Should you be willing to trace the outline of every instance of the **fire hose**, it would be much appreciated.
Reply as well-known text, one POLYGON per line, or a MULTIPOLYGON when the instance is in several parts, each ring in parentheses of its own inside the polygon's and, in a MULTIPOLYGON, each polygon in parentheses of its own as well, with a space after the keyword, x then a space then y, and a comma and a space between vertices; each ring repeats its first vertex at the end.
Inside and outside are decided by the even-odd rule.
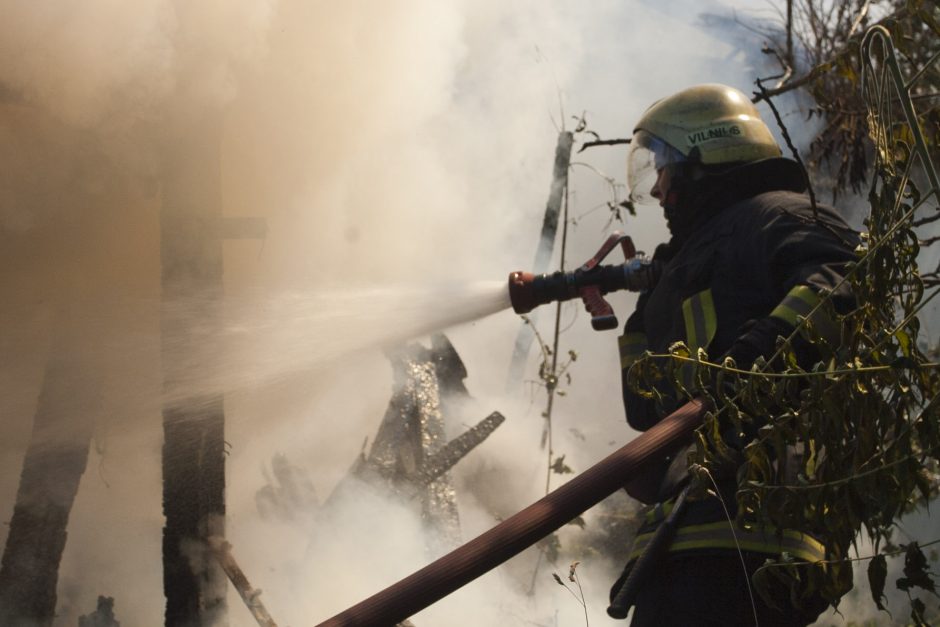
POLYGON ((564 301, 580 297, 591 316, 592 327, 596 330, 606 330, 615 328, 619 325, 611 307, 604 299, 602 295, 619 290, 643 291, 652 287, 658 279, 661 269, 660 262, 637 254, 630 237, 619 232, 613 232, 593 257, 574 271, 535 275, 527 272, 517 271, 509 274, 509 294, 514 312, 521 314, 528 313, 539 305, 564 301), (624 254, 625 264, 599 265, 602 260, 619 244, 624 254))
POLYGON ((393 625, 422 610, 518 554, 612 494, 644 470, 646 464, 672 452, 687 442, 693 432, 702 422, 708 408, 702 401, 692 400, 629 443, 536 502, 460 547, 385 589, 321 623, 318 627, 376 627, 393 625))

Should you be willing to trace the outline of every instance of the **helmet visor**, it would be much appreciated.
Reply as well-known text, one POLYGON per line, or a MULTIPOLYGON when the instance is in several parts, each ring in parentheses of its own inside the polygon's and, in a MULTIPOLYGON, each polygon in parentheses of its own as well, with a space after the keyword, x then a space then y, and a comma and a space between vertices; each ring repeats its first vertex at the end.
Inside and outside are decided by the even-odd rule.
POLYGON ((657 200, 651 195, 651 191, 657 180, 659 171, 670 166, 686 161, 686 157, 673 147, 661 139, 641 129, 635 132, 632 139, 627 162, 627 181, 630 192, 630 200, 636 204, 658 204, 657 200))

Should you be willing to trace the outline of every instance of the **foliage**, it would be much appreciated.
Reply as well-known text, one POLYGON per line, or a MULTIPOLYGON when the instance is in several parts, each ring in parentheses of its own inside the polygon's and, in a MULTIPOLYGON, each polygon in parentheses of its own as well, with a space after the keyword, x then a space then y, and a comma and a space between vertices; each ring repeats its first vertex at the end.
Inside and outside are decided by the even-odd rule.
MULTIPOLYGON (((925 142, 928 150, 918 154, 912 127, 898 114, 900 95, 885 77, 886 57, 873 46, 864 66, 851 80, 865 80, 866 122, 875 160, 868 198, 871 209, 856 260, 846 274, 857 300, 855 309, 839 316, 824 297, 818 309, 841 324, 841 341, 831 344, 813 326, 814 310, 788 338, 778 338, 777 352, 768 360, 759 359, 750 370, 738 369, 732 359, 713 364, 702 350, 695 355, 681 342, 666 355, 648 355, 631 370, 634 388, 656 395, 655 381, 665 377, 688 397, 707 395, 715 408, 699 431, 692 468, 706 487, 711 477, 738 467, 738 523, 745 526, 803 530, 826 540, 828 560, 810 566, 785 554, 755 575, 758 590, 786 584, 794 594, 818 589, 834 606, 853 583, 850 550, 863 529, 875 547, 868 571, 873 600, 881 610, 887 572, 885 555, 894 550, 891 540, 896 521, 903 514, 937 495, 940 448, 940 366, 921 342, 920 312, 939 290, 928 291, 917 264, 922 241, 916 229, 938 215, 936 203, 940 190, 921 192, 914 180, 931 165, 922 155, 936 154, 936 135, 925 142), (809 365, 797 359, 794 343, 805 340, 815 345, 819 358, 809 365), (747 443, 740 451, 728 445, 729 430, 747 443), (695 390, 684 389, 688 368, 694 369, 695 390)), ((904 545, 904 575, 895 585, 910 594, 917 590, 936 594, 928 560, 917 541, 904 545)), ((931 611, 920 598, 911 596, 911 622, 924 625, 931 611)), ((937 109, 929 107, 920 123, 928 129, 937 109)), ((902 53, 903 74, 910 78, 916 71, 902 53)), ((921 3, 909 2, 904 10, 931 12, 921 3)), ((933 50, 940 31, 934 29, 933 50)))
POLYGON ((552 474, 568 474, 574 471, 564 463, 564 454, 556 458, 552 443, 552 419, 555 396, 564 397, 566 393, 562 386, 562 380, 567 385, 571 385, 571 376, 568 371, 570 367, 577 359, 578 355, 574 350, 568 350, 568 360, 560 364, 557 357, 560 331, 558 317, 556 316, 553 346, 549 346, 527 316, 521 316, 525 324, 532 326, 533 332, 541 350, 541 359, 538 372, 539 381, 546 393, 546 406, 540 416, 545 420, 541 442, 542 448, 548 447, 548 456, 545 493, 548 493, 552 474))
MULTIPOLYGON (((790 0, 788 14, 780 7, 781 21, 758 24, 757 29, 768 41, 763 51, 780 61, 782 72, 777 88, 769 90, 771 96, 798 88, 805 89, 813 103, 804 110, 807 119, 820 121, 819 128, 810 146, 809 165, 811 172, 817 180, 830 176, 833 198, 845 191, 862 192, 870 174, 872 146, 867 109, 860 90, 861 38, 875 16, 880 16, 878 22, 887 27, 905 62, 903 70, 908 80, 916 69, 931 66, 930 60, 939 50, 940 10, 934 0, 853 0, 849 2, 825 2, 821 0, 790 0)), ((922 119, 931 149, 935 152, 940 144, 940 110, 936 106, 940 90, 940 71, 934 63, 913 88, 912 99, 925 105, 922 119)), ((892 113, 892 121, 901 122, 902 114, 899 108, 892 113)))

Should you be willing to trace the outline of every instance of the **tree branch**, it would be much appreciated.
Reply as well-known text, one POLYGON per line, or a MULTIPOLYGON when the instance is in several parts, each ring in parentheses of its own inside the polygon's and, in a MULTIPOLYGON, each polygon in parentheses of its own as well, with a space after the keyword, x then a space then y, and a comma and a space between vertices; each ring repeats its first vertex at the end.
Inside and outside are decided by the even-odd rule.
MULTIPOLYGON (((783 85, 770 89, 764 89, 759 93, 755 93, 751 100, 755 104, 761 101, 769 101, 769 99, 776 96, 796 89, 814 81, 832 69, 835 59, 831 59, 818 65, 813 68, 806 74, 783 85)), ((841 51, 836 58, 842 55, 846 51, 841 51)))
MULTIPOLYGON (((783 137, 793 156, 800 166, 806 184, 812 207, 814 219, 818 221, 818 213, 816 197, 810 179, 807 169, 792 141, 787 128, 783 122, 778 110, 769 97, 765 97, 764 99, 772 110, 778 125, 781 130, 783 137)), ((760 95, 766 95, 767 91, 763 85, 761 79, 757 79, 756 83, 760 91, 760 95)))
MULTIPOLYGON (((815 66, 802 76, 790 82, 754 95, 752 102, 757 103, 798 88, 814 81, 832 69, 837 60, 852 51, 852 44, 861 38, 862 34, 858 33, 848 37, 844 46, 829 59, 815 66)), ((910 11, 907 7, 904 7, 880 20, 875 24, 881 24, 906 17, 910 11)), ((857 20, 859 23, 864 19, 867 9, 867 1, 857 20)))
POLYGON ((627 144, 631 143, 631 139, 610 139, 608 140, 597 140, 584 143, 578 151, 578 153, 582 152, 587 148, 597 146, 605 146, 623 144, 627 144))

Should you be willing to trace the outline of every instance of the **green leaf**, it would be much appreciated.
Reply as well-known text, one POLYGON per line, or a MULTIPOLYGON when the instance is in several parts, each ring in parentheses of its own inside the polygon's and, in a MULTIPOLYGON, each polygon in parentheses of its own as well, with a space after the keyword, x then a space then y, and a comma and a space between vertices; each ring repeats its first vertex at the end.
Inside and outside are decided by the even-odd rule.
POLYGON ((679 341, 674 343, 670 345, 668 351, 670 354, 685 358, 691 358, 691 352, 688 346, 683 342, 679 341))
POLYGON ((882 554, 878 554, 869 562, 868 569, 868 578, 872 597, 879 610, 886 610, 881 600, 885 599, 884 590, 887 573, 886 557, 882 554))
POLYGON ((919 468, 914 474, 914 479, 918 489, 920 492, 925 502, 929 501, 933 485, 929 472, 924 468, 919 468))
POLYGON ((565 455, 561 455, 554 460, 550 467, 552 471, 557 474, 571 474, 574 472, 573 469, 564 463, 565 455))
POLYGON ((905 357, 910 358, 911 356, 911 342, 910 338, 907 333, 902 330, 897 330, 894 335, 898 339, 902 352, 905 357))
POLYGON ((817 460, 816 439, 809 439, 806 443, 806 460, 804 466, 804 472, 807 479, 813 480, 816 474, 817 460))
POLYGON ((916 542, 913 542, 907 545, 905 556, 904 574, 909 587, 919 587, 931 592, 935 592, 935 585, 928 571, 928 560, 916 542))
POLYGON ((778 610, 784 609, 777 605, 776 600, 770 591, 782 583, 778 574, 778 569, 776 565, 769 557, 765 562, 763 566, 757 569, 752 577, 755 589, 765 604, 778 610))

